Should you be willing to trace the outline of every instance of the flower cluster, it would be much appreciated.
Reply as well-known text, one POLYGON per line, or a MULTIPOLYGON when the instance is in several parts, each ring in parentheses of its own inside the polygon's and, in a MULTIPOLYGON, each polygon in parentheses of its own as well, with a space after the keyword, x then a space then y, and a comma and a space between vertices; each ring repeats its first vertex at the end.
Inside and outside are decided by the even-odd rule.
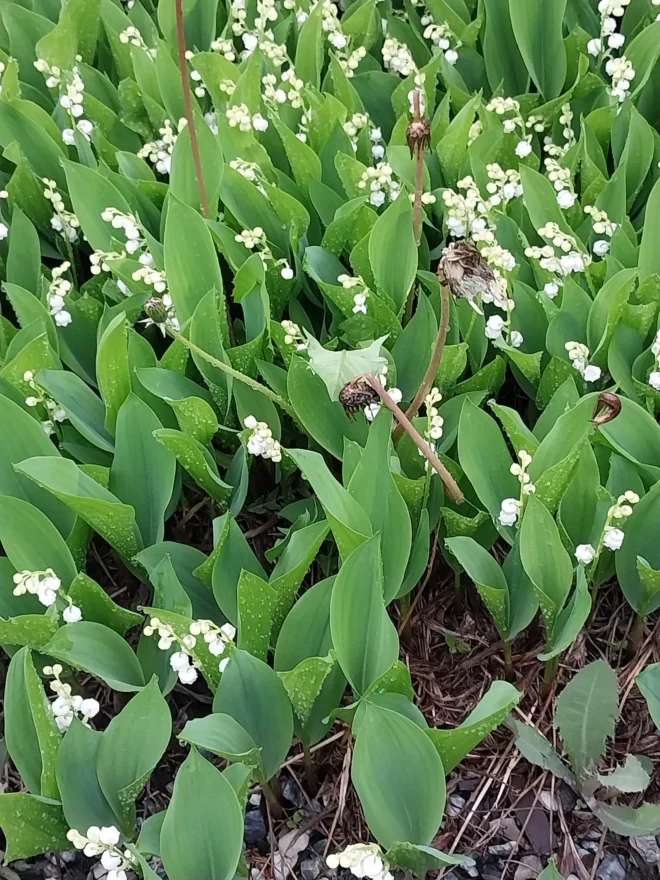
POLYGON ((42 605, 48 607, 54 605, 56 601, 58 592, 61 586, 61 582, 52 568, 38 571, 23 570, 14 574, 13 579, 14 586, 13 596, 21 596, 26 594, 36 595, 42 605))
POLYGON ((598 381, 601 376, 601 370, 599 366, 588 364, 589 354, 589 350, 587 346, 581 343, 573 341, 569 341, 565 343, 565 348, 572 365, 583 377, 586 382, 591 383, 598 381))
POLYGON ((288 345, 295 345, 297 351, 307 350, 309 344, 304 337, 298 324, 289 320, 284 320, 280 323, 285 333, 284 342, 288 345))
POLYGON ((231 168, 239 173, 246 179, 260 186, 261 169, 257 163, 250 162, 240 158, 236 158, 231 160, 229 164, 231 168))
POLYGON ((367 299, 369 292, 366 284, 364 280, 361 276, 352 276, 345 274, 340 274, 337 279, 345 290, 354 291, 353 299, 354 305, 352 310, 354 314, 361 313, 367 315, 367 299))
POLYGON ((66 411, 54 400, 46 395, 42 388, 39 387, 35 381, 33 372, 29 370, 23 374, 23 379, 29 386, 33 393, 25 398, 25 402, 27 406, 34 407, 41 405, 45 407, 48 417, 41 422, 43 429, 48 436, 54 433, 54 427, 55 423, 64 421, 67 417, 66 411))
POLYGON ((424 403, 427 421, 427 425, 424 431, 424 436, 433 452, 436 452, 436 443, 442 438, 443 434, 444 419, 439 414, 438 405, 442 399, 442 395, 437 387, 433 387, 425 398, 424 403))
POLYGON ((461 44, 456 38, 452 32, 447 22, 436 23, 431 15, 428 13, 421 18, 421 23, 425 28, 423 33, 424 39, 430 40, 432 44, 444 52, 445 59, 451 66, 455 65, 458 60, 458 54, 457 50, 461 44))
POLYGON ((70 312, 65 309, 65 299, 71 290, 72 286, 70 281, 61 277, 70 269, 70 263, 67 261, 52 269, 52 278, 48 288, 47 299, 51 314, 54 318, 56 325, 62 327, 67 327, 71 322, 72 318, 70 312))
POLYGON ((547 157, 544 162, 549 180, 553 183, 554 188, 557 193, 557 202, 562 209, 569 209, 576 203, 577 196, 574 190, 572 176, 569 169, 561 165, 555 158, 547 157))
POLYGON ((43 671, 46 676, 54 676, 54 680, 49 683, 50 690, 56 694, 56 699, 49 705, 59 730, 63 733, 69 728, 74 718, 79 716, 83 724, 88 725, 88 721, 97 715, 100 710, 100 704, 93 698, 86 699, 79 695, 73 695, 71 685, 62 682, 60 678, 63 668, 59 663, 52 666, 44 666, 43 671))
POLYGON ((650 386, 656 390, 660 391, 660 331, 658 331, 651 347, 651 351, 655 360, 654 369, 650 373, 648 381, 650 386))
POLYGON ((545 285, 545 292, 552 297, 556 296, 566 277, 570 274, 584 272, 591 261, 590 255, 581 251, 576 239, 562 230, 557 223, 548 223, 538 230, 539 235, 552 242, 542 247, 528 247, 525 251, 526 256, 538 261, 541 269, 552 273, 555 277, 545 285))
POLYGON ((394 179, 392 166, 384 162, 378 162, 376 166, 367 168, 362 174, 360 181, 358 183, 359 189, 368 189, 370 193, 370 203, 378 208, 383 205, 387 197, 390 201, 394 201, 398 196, 400 192, 400 183, 394 179))
POLYGON ((408 46, 391 37, 387 37, 384 42, 382 48, 382 55, 385 68, 406 77, 416 73, 417 69, 412 55, 408 46))
POLYGON ((267 269, 270 264, 280 269, 280 274, 283 279, 290 280, 294 277, 294 272, 286 259, 275 259, 275 258, 267 242, 266 234, 261 227, 255 227, 252 229, 246 229, 235 235, 235 241, 250 250, 256 251, 260 256, 264 269, 267 269))
POLYGON ((138 28, 134 26, 130 26, 119 34, 120 43, 129 44, 141 49, 152 59, 155 59, 156 55, 156 50, 151 48, 147 45, 138 28))
POLYGON ((390 871, 390 867, 380 847, 375 844, 354 844, 349 846, 341 853, 329 855, 326 860, 328 867, 332 870, 339 868, 349 869, 352 875, 359 878, 370 878, 370 880, 393 880, 393 875, 390 871))
MULTIPOLYGON (((231 623, 225 623, 219 627, 211 621, 203 619, 192 622, 189 628, 190 634, 195 638, 202 635, 210 653, 216 657, 222 656, 233 642, 236 635, 236 629, 231 623)), ((229 658, 225 658, 219 663, 219 671, 223 673, 229 658)))
POLYGON ((246 104, 241 103, 228 108, 225 113, 230 127, 234 128, 238 127, 241 132, 251 132, 253 129, 257 131, 265 131, 268 127, 268 121, 259 113, 251 115, 249 109, 246 104))
POLYGON ((281 73, 280 81, 274 74, 267 74, 261 79, 264 87, 263 94, 265 100, 273 104, 280 104, 289 103, 295 109, 303 108, 303 96, 304 82, 296 76, 295 69, 291 67, 281 73))
POLYGON ((629 490, 618 497, 616 504, 609 508, 607 518, 597 548, 594 548, 592 544, 581 544, 576 547, 575 556, 578 562, 584 565, 589 565, 599 558, 603 548, 615 551, 621 549, 625 536, 622 527, 633 511, 632 505, 640 501, 638 494, 631 490, 629 490))
POLYGON ((591 216, 594 234, 605 237, 596 240, 593 245, 593 251, 596 256, 604 257, 609 251, 610 247, 610 240, 617 228, 617 224, 610 220, 606 212, 595 207, 587 204, 584 209, 585 213, 591 216))
POLYGON ((57 185, 54 180, 47 178, 43 178, 42 181, 45 187, 43 191, 44 197, 51 202, 53 208, 54 214, 50 221, 50 226, 64 238, 72 243, 76 242, 79 234, 80 224, 77 216, 73 213, 66 210, 62 196, 57 190, 57 185))
POLYGON ((232 40, 221 38, 213 41, 210 47, 212 51, 222 54, 226 60, 233 62, 236 60, 236 55, 234 46, 232 40))
POLYGON ((153 164, 158 172, 165 175, 169 175, 171 170, 171 158, 178 135, 187 124, 186 118, 181 118, 178 122, 176 133, 169 119, 165 119, 163 125, 159 130, 160 137, 154 141, 146 143, 137 153, 138 157, 146 159, 153 164))
POLYGON ((116 260, 121 260, 126 258, 126 252, 118 252, 95 250, 90 256, 90 271, 92 275, 98 275, 102 273, 111 273, 111 268, 109 263, 116 260))
POLYGON ((244 419, 244 427, 252 432, 247 442, 247 448, 249 453, 255 456, 260 456, 271 460, 275 463, 282 461, 282 453, 280 443, 274 439, 271 430, 265 422, 259 422, 254 416, 250 415, 244 419))
POLYGON ((122 229, 126 239, 125 248, 128 254, 132 254, 143 247, 146 243, 137 219, 133 214, 124 214, 114 207, 106 207, 102 213, 101 216, 104 221, 111 224, 114 230, 122 229))
MULTIPOLYGON (((520 104, 516 99, 508 97, 494 97, 487 105, 486 109, 503 118, 503 126, 505 133, 516 134, 519 139, 515 151, 518 158, 524 158, 532 153, 532 135, 528 131, 528 127, 521 114, 520 104)), ((532 126, 539 124, 535 120, 532 126)))
POLYGON ((515 525, 521 514, 526 496, 535 493, 536 487, 531 481, 531 477, 527 471, 532 461, 532 457, 526 450, 521 449, 518 454, 519 463, 513 463, 510 468, 510 472, 517 478, 521 486, 519 499, 511 498, 504 499, 501 503, 501 508, 498 517, 499 521, 502 525, 509 526, 515 525))
POLYGON ((179 681, 184 684, 193 684, 198 678, 198 661, 194 660, 189 652, 196 646, 196 639, 194 635, 189 634, 179 637, 170 625, 156 617, 152 617, 143 630, 143 634, 148 637, 158 635, 158 649, 168 651, 176 644, 180 650, 173 652, 170 658, 170 667, 177 672, 179 681))
POLYGON ((504 338, 505 332, 508 337, 508 343, 514 348, 519 348, 522 344, 524 340, 522 334, 516 330, 510 330, 510 320, 506 320, 497 314, 487 319, 484 331, 486 337, 492 341, 504 338))
POLYGON ((589 54, 596 58, 599 65, 605 60, 605 70, 612 80, 611 95, 619 101, 624 101, 629 91, 631 82, 636 75, 631 62, 623 55, 616 57, 612 53, 621 49, 625 43, 625 37, 623 33, 617 31, 618 24, 616 19, 622 17, 631 0, 600 0, 598 7, 601 22, 599 37, 590 40, 587 45, 587 50, 589 54))
POLYGON ((76 849, 83 851, 86 856, 91 857, 100 855, 101 866, 107 871, 106 880, 127 880, 127 869, 135 870, 138 866, 135 856, 127 849, 123 850, 119 847, 120 837, 120 830, 113 826, 103 827, 92 826, 88 828, 85 836, 72 828, 67 834, 67 838, 76 849))

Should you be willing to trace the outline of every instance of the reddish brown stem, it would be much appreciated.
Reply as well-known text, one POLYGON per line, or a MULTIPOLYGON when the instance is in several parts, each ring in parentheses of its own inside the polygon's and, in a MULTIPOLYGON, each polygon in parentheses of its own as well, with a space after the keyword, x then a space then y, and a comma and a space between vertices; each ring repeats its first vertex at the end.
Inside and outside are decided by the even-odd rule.
MULTIPOLYGON (((410 406, 406 412, 406 417, 411 420, 415 417, 429 392, 435 382, 443 354, 449 327, 450 299, 448 288, 441 284, 441 307, 440 324, 431 359, 423 380, 410 406)), ((403 430, 400 425, 394 432, 395 439, 402 435, 403 430)))
POLYGON ((383 403, 392 413, 423 455, 441 478, 449 496, 456 503, 464 502, 464 497, 456 481, 412 424, 404 413, 392 399, 380 382, 372 374, 368 373, 363 377, 376 392, 383 403))
POLYGON ((203 216, 207 219, 211 218, 208 199, 205 186, 199 146, 195 124, 191 91, 186 56, 185 39, 182 0, 175 0, 175 8, 178 44, 178 55, 185 110, 191 145, 192 155, 199 192, 200 204, 203 216))
MULTIPOLYGON (((424 168, 424 149, 419 145, 416 151, 416 169, 415 188, 413 208, 413 228, 416 245, 419 247, 421 239, 422 213, 423 176, 424 168)), ((420 92, 417 88, 413 93, 413 101, 414 121, 417 122, 421 121, 420 96, 420 92)))

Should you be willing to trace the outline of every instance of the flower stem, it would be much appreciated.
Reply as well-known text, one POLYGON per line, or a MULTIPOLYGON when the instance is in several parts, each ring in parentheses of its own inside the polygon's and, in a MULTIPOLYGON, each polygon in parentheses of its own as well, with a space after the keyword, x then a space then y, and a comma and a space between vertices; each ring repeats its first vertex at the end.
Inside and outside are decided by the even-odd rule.
POLYGON ((317 790, 318 785, 313 765, 313 760, 309 746, 306 742, 303 742, 303 761, 305 776, 310 795, 311 795, 317 790))
POLYGON ((545 666, 543 688, 543 697, 547 698, 551 691, 559 663, 559 657, 554 657, 546 661, 545 666))
MULTIPOLYGON (((432 387, 435 381, 444 350, 449 328, 450 297, 447 285, 441 284, 440 288, 441 294, 441 312, 439 329, 431 359, 421 384, 412 403, 406 412, 406 417, 411 420, 416 416, 421 406, 432 387)), ((395 439, 402 435, 403 430, 400 425, 394 433, 395 439)))
POLYGON ((629 650, 631 655, 637 654, 642 643, 644 635, 646 620, 644 616, 637 614, 629 636, 629 650))
POLYGON ((514 672, 511 641, 506 638, 503 642, 503 646, 505 666, 505 673, 507 680, 513 681, 514 677, 514 672))
POLYGON ((282 808, 273 790, 267 781, 261 780, 261 787, 270 811, 275 819, 281 819, 283 816, 282 808))
MULTIPOLYGON (((415 187, 413 207, 413 228, 416 246, 419 247, 421 239, 422 211, 423 177, 424 167, 424 149, 419 145, 416 151, 416 168, 415 187)), ((420 89, 415 89, 413 93, 413 114, 415 122, 421 122, 420 97, 420 89)))
POLYGON ((167 331, 174 339, 178 340, 192 352, 227 374, 265 396, 287 413, 297 422, 297 416, 287 401, 269 388, 211 355, 189 340, 181 333, 168 325, 167 331))
POLYGON ((186 116, 190 138, 192 155, 198 187, 202 214, 207 219, 211 218, 208 199, 206 191, 194 117, 192 100, 188 70, 186 58, 185 39, 182 0, 175 0, 175 9, 178 45, 178 57, 186 116))
POLYGON ((379 381, 371 373, 365 373, 364 378, 378 395, 385 406, 391 411, 405 431, 411 438, 420 451, 441 478, 449 496, 456 503, 463 503, 465 499, 457 483, 444 465, 415 428, 407 417, 393 400, 379 381))

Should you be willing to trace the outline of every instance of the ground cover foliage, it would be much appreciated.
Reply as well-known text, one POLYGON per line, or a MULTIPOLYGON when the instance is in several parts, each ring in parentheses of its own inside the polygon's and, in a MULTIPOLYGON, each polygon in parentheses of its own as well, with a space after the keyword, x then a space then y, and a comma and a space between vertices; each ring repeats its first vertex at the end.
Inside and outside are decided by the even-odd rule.
MULTIPOLYGON (((304 0, 28 0, 0 6, 0 426, 0 643, 5 651, 4 732, 12 783, 0 798, 7 862, 75 849, 103 867, 109 879, 230 880, 251 870, 243 842, 245 809, 261 791, 271 834, 284 821, 281 767, 300 757, 308 797, 318 792, 325 742, 341 743, 341 816, 348 798, 359 815, 359 836, 326 845, 327 869, 383 880, 452 868, 473 870, 472 853, 445 834, 446 779, 488 736, 558 780, 609 833, 634 839, 660 833, 651 760, 616 743, 617 721, 632 692, 646 731, 660 723, 660 664, 650 663, 660 598, 660 330, 659 4, 652 0, 360 0, 344 5, 304 0), (456 630, 467 603, 491 672, 443 718, 422 711, 442 674, 471 684, 470 646, 456 630), (443 644, 424 656, 448 571, 455 586, 443 644), (604 593, 625 625, 617 646, 599 615, 604 593)), ((263 873, 293 871, 272 851, 263 873)), ((562 876, 551 859, 544 880, 562 876)))

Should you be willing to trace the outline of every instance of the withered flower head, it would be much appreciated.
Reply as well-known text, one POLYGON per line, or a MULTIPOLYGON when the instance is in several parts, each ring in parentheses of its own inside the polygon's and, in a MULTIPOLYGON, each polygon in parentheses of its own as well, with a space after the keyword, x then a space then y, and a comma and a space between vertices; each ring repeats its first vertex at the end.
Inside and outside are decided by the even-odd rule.
POLYGON ((357 377, 346 384, 339 394, 339 400, 342 405, 349 416, 352 417, 368 405, 377 402, 379 398, 377 393, 365 379, 361 377, 357 377))
POLYGON ((592 417, 592 423, 598 426, 608 423, 618 416, 622 406, 620 398, 616 394, 609 392, 604 392, 599 395, 592 417))
POLYGON ((429 120, 422 118, 415 119, 408 125, 407 132, 407 140, 410 151, 411 157, 418 156, 430 147, 431 139, 431 125, 429 120))
POLYGON ((443 255, 438 268, 438 275, 444 278, 454 296, 467 299, 472 308, 481 313, 476 301, 480 294, 488 293, 496 300, 501 299, 501 293, 498 282, 490 266, 484 261, 478 248, 471 242, 463 240, 450 243, 443 251, 443 255))

